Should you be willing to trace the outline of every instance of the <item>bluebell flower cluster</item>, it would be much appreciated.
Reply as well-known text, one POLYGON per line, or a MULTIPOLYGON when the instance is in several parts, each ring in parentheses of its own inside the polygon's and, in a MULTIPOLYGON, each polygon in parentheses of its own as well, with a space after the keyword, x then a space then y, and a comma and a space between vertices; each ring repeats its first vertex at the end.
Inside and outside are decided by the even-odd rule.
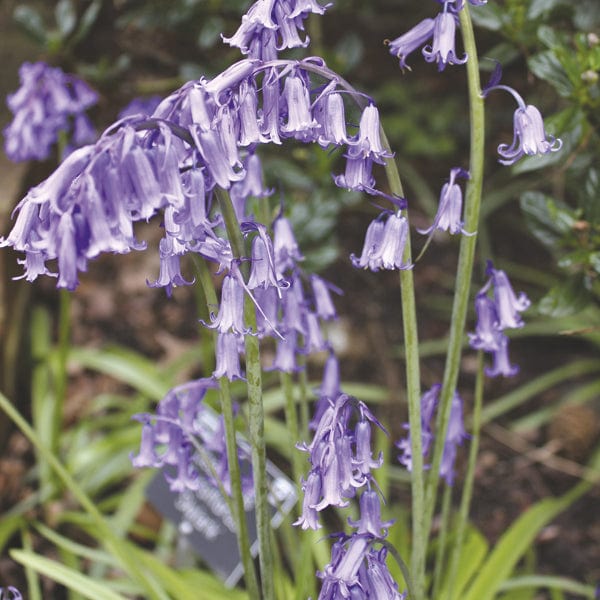
POLYGON ((16 162, 31 160, 44 160, 49 157, 53 146, 58 140, 59 133, 63 131, 69 134, 69 146, 65 153, 67 154, 75 148, 93 142, 96 137, 96 133, 85 111, 98 102, 98 95, 84 81, 73 75, 67 74, 59 68, 50 66, 43 62, 30 63, 24 62, 19 69, 20 88, 8 96, 7 103, 13 115, 13 119, 4 131, 4 146, 7 157, 16 162))
POLYGON ((317 576, 323 581, 318 600, 334 600, 352 598, 403 600, 404 596, 399 590, 386 565, 387 548, 382 543, 393 521, 383 521, 381 517, 381 500, 372 471, 382 465, 383 455, 373 457, 371 439, 373 426, 384 429, 364 403, 340 391, 339 364, 332 351, 325 366, 322 384, 318 392, 319 400, 311 426, 314 436, 311 443, 297 446, 309 454, 311 469, 303 483, 304 496, 301 515, 294 524, 304 529, 320 529, 319 512, 330 506, 345 507, 360 491, 358 520, 348 519, 348 523, 354 530, 351 534, 340 533, 333 536, 336 540, 332 546, 330 563, 317 576))
POLYGON ((233 47, 237 47, 244 55, 266 61, 276 59, 281 50, 301 47, 307 47, 310 41, 309 37, 304 34, 304 22, 310 13, 323 15, 330 4, 323 6, 314 0, 257 0, 242 17, 241 25, 231 37, 223 37, 223 41, 233 47))
POLYGON ((304 497, 302 514, 295 524, 304 528, 318 529, 321 525, 318 520, 318 513, 329 506, 346 507, 349 503, 349 499, 354 497, 358 488, 371 485, 372 477, 371 470, 381 466, 383 458, 381 454, 374 459, 371 450, 371 431, 373 426, 383 429, 379 422, 364 403, 346 394, 341 393, 335 399, 329 398, 316 427, 313 439, 310 444, 302 444, 298 447, 309 454, 311 469, 307 478, 303 483, 304 497))
POLYGON ((484 370, 489 377, 504 376, 512 376, 518 373, 518 366, 511 364, 508 355, 508 337, 503 333, 506 329, 521 328, 524 324, 520 313, 526 310, 530 305, 530 301, 523 291, 516 295, 508 278, 504 271, 495 269, 490 260, 487 270, 488 280, 476 296, 475 307, 477 318, 475 332, 469 334, 469 341, 472 348, 491 353, 493 358, 493 365, 484 370))
MULTIPOLYGON (((25 253, 25 277, 31 282, 41 274, 58 275, 57 286, 73 290, 78 284, 78 273, 86 270, 87 262, 104 252, 122 253, 146 247, 135 239, 134 224, 162 212, 164 223, 164 238, 160 245, 160 275, 151 285, 164 287, 169 294, 174 287, 191 283, 180 271, 180 260, 186 253, 196 253, 219 264, 220 269, 229 269, 234 258, 228 241, 216 231, 223 221, 212 207, 216 188, 229 189, 240 222, 254 220, 245 210, 248 197, 265 197, 271 192, 263 186, 256 146, 263 143, 281 144, 287 137, 328 146, 346 146, 347 172, 334 179, 341 186, 378 195, 371 167, 390 156, 381 143, 378 110, 372 103, 365 107, 356 133, 350 134, 340 103, 336 76, 317 60, 264 62, 244 58, 213 79, 189 82, 161 102, 149 118, 139 114, 126 117, 107 129, 95 144, 82 147, 66 159, 51 177, 31 190, 18 206, 15 227, 1 244, 25 253), (332 81, 325 89, 310 77, 313 72, 332 81), (57 273, 45 263, 57 260, 57 273)), ((273 268, 263 263, 261 272, 273 268)), ((256 241, 256 252, 263 252, 256 241)))
POLYGON ((349 521, 356 530, 350 535, 340 534, 332 547, 331 562, 317 575, 323 582, 318 600, 339 600, 351 598, 358 598, 374 600, 404 600, 405 594, 400 593, 397 584, 392 577, 386 564, 387 548, 378 544, 387 534, 387 528, 394 522, 381 520, 380 496, 375 490, 364 490, 360 498, 360 518, 357 522, 349 521))
MULTIPOLYGON (((410 54, 421 47, 424 59, 430 63, 436 63, 439 71, 443 71, 447 65, 454 65, 465 64, 468 58, 466 52, 461 58, 457 54, 455 48, 455 37, 456 27, 458 23, 457 12, 463 8, 464 1, 447 0, 442 2, 442 11, 434 18, 426 18, 404 34, 392 40, 387 42, 390 54, 398 58, 401 69, 410 69, 406 61, 410 54)), ((482 2, 471 2, 479 4, 482 2)))
MULTIPOLYGON (((452 399, 448 426, 445 436, 442 457, 439 474, 449 486, 453 485, 455 474, 455 461, 458 448, 468 436, 464 427, 463 416, 463 402, 459 395, 455 392, 452 399)), ((441 390, 441 384, 435 384, 421 397, 421 415, 422 449, 424 458, 428 457, 434 437, 434 420, 441 390)), ((403 427, 409 432, 406 437, 398 441, 395 445, 402 451, 397 460, 411 472, 413 466, 410 427, 406 422, 403 427)))
MULTIPOLYGON (((139 454, 131 457, 133 466, 137 468, 150 467, 162 469, 170 488, 174 492, 193 491, 209 482, 212 486, 222 485, 227 493, 231 494, 231 486, 225 441, 223 417, 214 418, 214 413, 204 405, 203 401, 207 390, 218 387, 216 380, 210 378, 192 381, 172 389, 159 403, 154 414, 145 413, 136 415, 135 419, 142 423, 143 427, 139 454)), ((252 473, 244 473, 242 480, 243 492, 247 495, 253 495, 252 473)), ((238 454, 240 459, 249 459, 248 453, 239 445, 238 454)))

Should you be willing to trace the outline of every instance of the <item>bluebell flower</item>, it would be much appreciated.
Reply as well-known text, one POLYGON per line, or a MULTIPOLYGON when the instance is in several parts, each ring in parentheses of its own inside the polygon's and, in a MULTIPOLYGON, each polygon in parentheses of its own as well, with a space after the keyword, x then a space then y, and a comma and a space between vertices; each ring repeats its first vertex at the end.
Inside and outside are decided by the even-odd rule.
POLYGON ((20 592, 16 587, 12 586, 7 586, 5 587, 0 587, 0 598, 3 600, 24 600, 20 592))
POLYGON ((322 527, 319 521, 319 513, 315 507, 318 503, 321 497, 322 490, 321 485, 321 475, 319 470, 313 470, 308 474, 307 479, 302 481, 302 489, 304 493, 301 516, 292 524, 295 526, 299 526, 304 530, 309 529, 316 530, 322 527))
POLYGON ((237 120, 239 124, 239 131, 237 143, 244 148, 255 144, 264 143, 269 140, 261 133, 258 112, 258 102, 256 86, 252 79, 243 80, 240 86, 238 94, 239 102, 239 107, 237 111, 237 120))
POLYGON ((406 33, 391 41, 387 42, 390 54, 399 59, 400 66, 402 70, 406 69, 410 70, 410 67, 407 65, 406 60, 410 54, 427 42, 432 37, 435 24, 434 18, 426 18, 406 33))
POLYGON ((361 256, 357 258, 353 253, 350 257, 354 267, 361 268, 368 268, 375 272, 379 270, 381 262, 381 249, 385 227, 385 223, 383 219, 386 213, 382 213, 375 219, 368 226, 361 256))
POLYGON ((240 349, 243 345, 239 335, 231 332, 219 332, 215 351, 216 363, 215 369, 212 376, 216 378, 226 377, 231 381, 238 379, 244 379, 240 364, 240 349))
POLYGON ((283 115, 285 115, 283 123, 278 130, 283 137, 291 137, 306 142, 311 142, 316 141, 318 136, 319 124, 312 116, 309 92, 306 82, 298 70, 285 78, 284 87, 281 97, 281 110, 283 115))
POLYGON ((499 341, 502 334, 499 325, 498 317, 495 303, 485 292, 477 294, 475 301, 475 307, 477 319, 475 333, 468 333, 470 346, 475 349, 491 352, 498 350, 499 346, 499 341))
MULTIPOLYGON (((434 414, 438 404, 441 388, 441 384, 434 384, 428 391, 423 394, 420 401, 421 411, 422 452, 424 457, 428 455, 433 437, 432 427, 434 414)), ((408 432, 407 436, 396 443, 396 447, 402 451, 402 454, 398 456, 398 461, 410 471, 412 471, 413 459, 412 452, 410 426, 405 422, 404 427, 408 432)))
POLYGON ((485 369, 486 375, 493 377, 500 375, 505 376, 512 376, 518 373, 518 367, 510 363, 508 355, 508 339, 503 332, 506 328, 521 328, 524 324, 520 314, 530 306, 530 301, 524 292, 516 295, 505 272, 494 268, 492 262, 488 261, 487 273, 490 278, 476 296, 475 304, 477 320, 475 333, 469 333, 469 343, 473 348, 492 353, 493 361, 493 366, 485 369), (491 289, 494 299, 488 296, 491 289))
POLYGON ((374 189, 375 180, 372 174, 373 160, 370 158, 365 158, 361 157, 355 158, 347 156, 344 174, 334 176, 334 183, 339 187, 355 191, 363 191, 371 194, 374 189))
POLYGON ((164 287, 168 296, 171 296, 173 287, 182 286, 188 286, 193 284, 195 280, 188 281, 182 276, 180 268, 180 256, 174 248, 175 244, 173 238, 169 237, 164 237, 159 243, 160 270, 158 279, 154 282, 147 281, 148 287, 164 287))
POLYGON ((305 297, 302 282, 298 273, 294 272, 290 279, 290 286, 282 295, 282 326, 285 331, 294 330, 303 335, 307 336, 307 325, 305 316, 308 311, 305 297))
POLYGON ((304 353, 309 354, 323 351, 328 347, 322 332, 318 315, 310 310, 305 310, 303 314, 303 322, 305 330, 305 344, 303 350, 304 353))
POLYGON ((262 107, 260 117, 261 133, 265 135, 270 142, 278 145, 282 143, 279 132, 280 122, 280 112, 281 94, 279 73, 275 68, 267 69, 263 79, 262 92, 262 107))
POLYGON ((510 363, 508 352, 508 338, 503 334, 499 334, 498 339, 498 347, 490 352, 492 352, 493 363, 491 367, 485 367, 485 374, 489 377, 494 377, 498 376, 511 377, 519 373, 519 367, 510 363))
POLYGON ((433 35, 432 44, 424 47, 422 52, 424 57, 427 62, 433 62, 437 63, 439 71, 443 71, 448 64, 454 65, 466 63, 468 58, 466 52, 461 59, 457 57, 455 49, 455 34, 457 18, 453 13, 447 10, 448 3, 444 3, 444 10, 436 16, 433 31, 433 35))
POLYGON ((250 290, 260 287, 264 288, 273 286, 279 289, 281 286, 288 287, 288 283, 282 284, 275 271, 274 254, 271 240, 262 235, 256 235, 252 241, 251 258, 251 270, 247 285, 250 290))
POLYGON ((439 474, 445 479, 447 485, 452 486, 453 484, 455 472, 454 468, 456 457, 457 447, 461 445, 463 441, 469 437, 464 428, 463 415, 462 400, 459 395, 455 392, 451 402, 450 415, 444 445, 439 474))
POLYGON ((404 260, 404 252, 409 233, 408 221, 399 211, 392 213, 384 211, 368 227, 361 256, 357 257, 352 254, 350 258, 354 266, 358 268, 367 268, 374 272, 384 269, 388 270, 407 269, 412 268, 412 263, 404 260), (385 224, 382 222, 387 217, 385 224))
POLYGON ((511 87, 499 84, 501 76, 501 70, 498 65, 493 74, 490 83, 483 91, 483 97, 487 97, 490 92, 499 89, 506 91, 512 95, 518 105, 513 117, 513 140, 511 144, 500 144, 497 149, 500 156, 499 163, 510 166, 524 156, 543 155, 561 150, 562 141, 546 132, 542 116, 539 110, 533 105, 527 105, 519 93, 511 87))
POLYGON ((381 504, 379 494, 376 490, 367 489, 361 495, 359 503, 360 517, 358 521, 354 521, 349 518, 348 523, 353 527, 357 529, 356 533, 360 535, 369 535, 375 538, 383 538, 387 536, 387 528, 393 524, 395 520, 381 521, 381 504))
POLYGON ((292 228, 290 221, 283 216, 279 216, 273 223, 273 242, 275 257, 275 264, 277 273, 281 277, 287 270, 295 268, 298 262, 304 261, 304 257, 301 253, 292 228))
POLYGON ((297 354, 299 350, 297 343, 297 335, 296 331, 292 330, 288 332, 284 332, 283 337, 277 340, 276 353, 274 361, 271 369, 280 371, 281 372, 292 373, 301 370, 297 363, 297 354))
POLYGON ((238 277, 230 272, 223 278, 220 307, 216 316, 213 312, 210 316, 211 321, 208 323, 201 321, 206 327, 216 329, 221 333, 226 333, 230 331, 239 335, 244 335, 249 333, 250 329, 245 327, 244 322, 244 289, 241 284, 238 277))
POLYGON ((379 600, 404 600, 407 594, 399 592, 398 585, 393 578, 386 564, 387 550, 386 546, 376 550, 372 549, 367 555, 367 564, 362 566, 361 586, 366 593, 367 597, 379 600))
MULTIPOLYGON (((454 477, 454 466, 457 448, 467 436, 463 423, 462 401, 459 395, 455 392, 452 399, 449 422, 444 441, 444 445, 439 475, 446 480, 447 485, 452 485, 454 477)), ((423 456, 427 457, 435 434, 433 430, 434 424, 434 415, 439 402, 439 397, 441 390, 441 384, 435 384, 421 397, 421 413, 422 447, 423 456)), ((404 426, 409 432, 406 438, 401 439, 396 445, 402 452, 398 459, 410 472, 413 467, 413 459, 411 445, 411 437, 409 425, 407 422, 404 426)))
POLYGON ((347 156, 351 159, 369 159, 380 164, 385 164, 385 158, 393 156, 390 152, 384 148, 381 138, 381 134, 379 112, 377 108, 374 104, 370 103, 364 109, 361 116, 358 133, 356 137, 352 138, 348 144, 347 156))
POLYGON ((446 231, 452 234, 462 233, 466 235, 474 235, 463 230, 462 211, 462 191, 460 187, 456 182, 457 177, 469 178, 469 173, 460 168, 451 169, 449 181, 443 185, 440 195, 438 209, 432 225, 428 228, 424 230, 418 229, 419 233, 425 234, 430 234, 437 230, 442 231, 446 231))
POLYGON ((491 283, 493 287, 494 298, 496 309, 498 316, 498 327, 502 330, 509 328, 519 328, 524 325, 520 313, 524 311, 530 306, 531 302, 524 292, 520 292, 518 297, 514 292, 509 280, 505 272, 494 268, 489 262, 487 274, 491 276, 491 283))
POLYGON ((316 100, 313 112, 314 117, 320 127, 319 133, 317 141, 320 146, 325 147, 332 145, 339 146, 350 143, 347 133, 344 102, 341 94, 337 92, 325 92, 316 100))
POLYGON ((330 294, 330 289, 332 289, 339 294, 342 292, 337 288, 317 275, 311 275, 310 279, 312 288, 315 308, 315 312, 319 318, 325 321, 335 319, 337 318, 337 313, 330 294))
POLYGON ((93 141, 95 134, 84 111, 97 103, 98 95, 83 81, 75 76, 64 73, 61 69, 50 66, 42 62, 32 63, 24 62, 19 69, 20 88, 8 96, 7 103, 14 116, 13 121, 4 129, 5 143, 5 153, 13 161, 43 160, 49 157, 52 147, 57 141, 59 132, 71 130, 71 120, 78 117, 76 141, 79 145, 93 141))

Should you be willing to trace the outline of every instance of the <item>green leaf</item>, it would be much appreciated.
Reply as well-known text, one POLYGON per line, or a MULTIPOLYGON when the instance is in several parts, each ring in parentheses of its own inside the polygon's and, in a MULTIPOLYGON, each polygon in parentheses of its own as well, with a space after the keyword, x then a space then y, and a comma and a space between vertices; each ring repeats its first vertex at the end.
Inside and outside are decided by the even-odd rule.
POLYGON ((542 298, 539 304, 539 311, 543 314, 553 317, 560 317, 569 316, 577 313, 584 309, 591 301, 592 296, 587 288, 585 287, 582 274, 568 278, 562 281, 552 288, 544 298, 542 298))
POLYGON ((528 59, 528 63, 529 69, 539 78, 547 82, 555 88, 559 95, 566 97, 570 97, 573 92, 573 87, 565 71, 554 50, 549 50, 538 53, 528 59))
POLYGON ((47 33, 41 15, 34 9, 25 5, 18 5, 13 12, 13 17, 17 24, 31 37, 36 41, 42 44, 46 44, 47 38, 47 33))
POLYGON ((571 493, 556 499, 544 499, 533 506, 517 519, 499 540, 494 549, 479 570, 478 574, 461 600, 493 600, 503 584, 508 578, 519 561, 532 544, 541 529, 561 512, 570 505, 573 500, 571 493))
POLYGON ((600 171, 596 168, 591 167, 588 171, 586 181, 581 189, 580 198, 580 204, 583 208, 584 218, 592 224, 596 224, 600 223, 600 171))
POLYGON ((98 17, 102 4, 102 0, 93 0, 84 12, 80 20, 75 33, 71 40, 71 44, 76 44, 85 39, 98 17))
POLYGON ((550 50, 561 46, 565 46, 567 42, 565 34, 562 33, 551 27, 546 25, 541 25, 537 31, 537 38, 550 50))
POLYGON ((55 17, 59 31, 64 39, 65 38, 72 33, 75 27, 77 20, 76 12, 72 2, 72 0, 60 0, 57 4, 55 10, 55 17))
POLYGON ((548 15, 552 10, 558 6, 565 4, 565 0, 531 0, 529 7, 528 14, 528 18, 533 20, 538 18, 544 16, 548 15))
POLYGON ((473 21, 477 26, 494 31, 498 31, 504 26, 504 12, 502 8, 491 3, 486 4, 488 5, 476 7, 469 7, 473 21))
POLYGON ((529 229, 536 238, 550 249, 555 250, 565 237, 572 233, 572 228, 577 219, 570 208, 548 196, 540 192, 530 191, 522 194, 520 198, 520 205, 529 229))
MULTIPOLYGON (((488 553, 489 545, 483 535, 474 527, 470 527, 467 531, 465 537, 453 590, 452 598, 461 598, 463 591, 473 576, 477 571, 488 553)), ((448 587, 449 583, 448 581, 449 573, 446 573, 442 585, 439 597, 450 599, 448 587)))
POLYGON ((32 552, 28 552, 23 550, 14 550, 9 553, 14 560, 57 582, 91 600, 127 600, 126 598, 113 591, 105 584, 65 566, 58 562, 38 555, 32 552))
POLYGON ((546 575, 542 576, 534 575, 526 575, 512 578, 503 583, 501 587, 502 590, 510 590, 523 588, 540 589, 559 590, 591 599, 595 598, 595 590, 593 586, 583 584, 577 581, 563 577, 558 577, 546 575))
POLYGON ((171 387, 171 383, 165 380, 164 374, 158 372, 155 363, 136 353, 122 348, 114 348, 101 350, 86 348, 71 348, 69 359, 84 367, 104 373, 131 386, 140 392, 155 400, 161 400, 171 387))

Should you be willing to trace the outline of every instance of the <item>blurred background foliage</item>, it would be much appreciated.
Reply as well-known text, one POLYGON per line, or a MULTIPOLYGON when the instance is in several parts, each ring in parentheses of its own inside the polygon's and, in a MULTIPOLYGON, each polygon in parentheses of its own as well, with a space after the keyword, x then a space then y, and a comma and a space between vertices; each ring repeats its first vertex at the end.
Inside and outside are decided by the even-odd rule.
MULTIPOLYGON (((488 420, 510 414, 507 429, 521 431, 550 424, 565 406, 589 403, 596 411, 599 394, 598 366, 586 357, 596 356, 600 345, 600 3, 596 0, 490 0, 486 6, 472 8, 483 68, 491 71, 497 60, 503 64, 504 80, 543 112, 549 132, 563 139, 564 151, 522 161, 508 169, 495 162, 495 146, 511 140, 514 101, 498 92, 486 100, 488 145, 480 254, 481 274, 487 258, 496 258, 498 267, 509 266, 518 289, 526 289, 536 304, 519 336, 543 336, 528 347, 517 345, 524 357, 559 332, 568 330, 551 359, 533 357, 521 367, 525 376, 537 375, 538 362, 544 362, 541 376, 513 390, 502 382, 487 409, 488 420), (527 403, 555 385, 569 387, 529 408, 527 403), (565 365, 570 351, 577 360, 565 365)), ((82 287, 74 316, 85 318, 86 302, 107 319, 97 319, 96 330, 74 331, 75 344, 70 353, 70 402, 63 418, 59 457, 126 540, 153 549, 159 558, 170 556, 175 535, 166 523, 160 528, 144 506, 143 479, 132 479, 128 456, 138 446, 139 426, 129 420, 132 414, 148 410, 168 386, 196 374, 205 351, 197 348, 197 328, 166 305, 160 291, 139 289, 102 258, 96 270, 106 286, 121 283, 125 290, 114 299, 99 287, 82 287), (150 343, 145 338, 159 320, 168 335, 150 343), (142 318, 141 293, 161 311, 142 318), (121 313, 139 321, 107 324, 121 313), (98 347, 86 350, 89 336, 98 347), (128 348, 109 346, 117 340, 128 348)), ((168 93, 191 78, 211 77, 241 57, 221 41, 221 34, 232 35, 249 2, 232 0, 3 0, 0 48, 15 68, 3 67, 3 93, 16 89, 19 62, 44 60, 84 77, 102 96, 92 115, 101 132, 133 97, 168 93)), ((442 74, 415 54, 408 61, 413 70, 402 73, 384 45, 439 9, 438 2, 405 0, 340 0, 322 17, 309 18, 310 54, 322 54, 328 65, 376 101, 400 168, 414 226, 425 227, 436 210, 439 191, 453 166, 467 167, 469 130, 464 69, 449 66, 442 74)), ((351 315, 350 345, 374 349, 369 361, 362 354, 344 370, 355 380, 384 382, 394 394, 401 386, 390 346, 401 356, 398 329, 374 324, 376 320, 397 314, 398 298, 388 291, 397 281, 384 275, 376 281, 347 268, 347 254, 359 251, 367 223, 378 210, 359 196, 335 188, 330 174, 343 168, 339 155, 295 144, 284 154, 268 147, 263 158, 274 215, 283 200, 311 270, 320 270, 348 290, 340 312, 351 315)), ((84 597, 91 580, 104 580, 113 593, 140 594, 140 586, 125 566, 107 555, 89 555, 86 544, 102 539, 102 528, 74 502, 42 454, 36 457, 18 441, 9 446, 12 456, 24 456, 23 490, 7 488, 0 504, 0 551, 18 544, 32 600, 56 591, 36 573, 50 574, 57 566, 34 563, 34 549, 91 578, 69 592, 68 598, 84 597), (64 537, 52 538, 48 524, 64 537)), ((47 440, 49 401, 56 392, 57 372, 56 324, 52 319, 57 303, 51 283, 36 283, 33 302, 12 281, 14 256, 3 257, 3 391, 14 390, 14 401, 32 418, 38 437, 47 440), (27 342, 16 348, 9 344, 11 330, 27 342)), ((438 236, 416 271, 424 326, 424 377, 436 378, 444 350, 457 240, 438 236)), ((165 593, 180 598, 192 597, 200 582, 207 590, 206 599, 224 597, 220 582, 189 571, 178 586, 177 576, 164 571, 165 593)), ((2 213, 7 216, 24 191, 54 168, 51 161, 22 173, 21 194, 1 195, 2 213)), ((169 304, 196 318, 193 294, 180 289, 169 304)), ((271 448, 286 448, 285 437, 273 415, 269 430, 271 448)), ((146 262, 128 269, 144 282, 153 272, 146 262)), ((385 391, 362 388, 369 401, 383 402, 385 391)), ((597 444, 597 431, 590 424, 586 453, 597 444)), ((529 555, 521 573, 531 573, 536 563, 529 555)), ((16 570, 0 561, 0 573, 6 577, 16 570)), ((402 482, 400 469, 389 468, 390 477, 402 482)), ((144 563, 149 570, 160 567, 147 556, 144 563)), ((416 255, 425 240, 415 236, 416 255)), ((2 176, 9 176, 9 166, 1 162, 2 176)), ((326 564, 322 555, 314 566, 326 564)), ((468 360, 463 370, 472 375, 468 360)), ((2 127, 10 117, 2 113, 2 127)))

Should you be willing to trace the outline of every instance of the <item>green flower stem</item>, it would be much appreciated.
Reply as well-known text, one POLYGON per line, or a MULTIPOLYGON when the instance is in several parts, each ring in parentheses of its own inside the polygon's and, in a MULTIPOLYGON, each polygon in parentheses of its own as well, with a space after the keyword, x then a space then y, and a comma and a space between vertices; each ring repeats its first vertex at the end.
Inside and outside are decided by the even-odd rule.
MULTIPOLYGON (((413 586, 412 600, 422 600, 425 596, 425 559, 427 543, 424 516, 424 469, 422 449, 422 434, 420 396, 421 396, 419 350, 413 269, 399 271, 405 349, 407 394, 411 437, 411 453, 413 462, 411 474, 412 508, 412 541, 411 578, 413 586)), ((400 197, 404 196, 403 190, 397 166, 393 159, 388 159, 385 168, 386 175, 391 193, 400 197)), ((411 262, 411 248, 410 239, 408 237, 403 258, 407 262, 411 262)), ((389 143, 382 128, 381 132, 384 145, 390 150, 389 143)))
MULTIPOLYGON (((263 596, 261 600, 274 600, 273 560, 266 469, 266 446, 264 432, 264 411, 262 399, 262 372, 260 360, 259 341, 257 337, 252 335, 246 335, 245 340, 247 391, 248 395, 249 434, 252 450, 252 462, 254 483, 256 522, 259 547, 259 558, 263 596)), ((255 331, 256 327, 256 318, 255 307, 251 299, 246 295, 244 309, 245 325, 255 331)))
POLYGON ((300 440, 300 435, 296 405, 294 394, 294 386, 291 374, 284 372, 280 372, 280 382, 284 393, 285 401, 284 410, 287 429, 289 434, 290 452, 293 478, 297 487, 303 475, 304 475, 302 465, 304 461, 299 451, 296 447, 296 443, 300 440))
MULTIPOLYGON (((246 378, 248 402, 249 434, 252 452, 252 462, 255 498, 255 507, 262 594, 262 600, 274 600, 273 555, 272 551, 266 467, 266 447, 264 433, 264 410, 262 400, 262 370, 260 360, 259 339, 254 335, 245 335, 246 378)), ((218 189, 217 197, 224 219, 229 240, 235 257, 239 258, 245 256, 244 240, 230 199, 225 190, 218 189)), ((244 305, 244 317, 246 326, 252 331, 256 331, 256 315, 254 303, 250 297, 246 294, 244 305)), ((240 267, 243 271, 247 265, 242 264, 240 267)))
POLYGON ((219 379, 219 387, 221 406, 224 421, 227 456, 233 500, 233 515, 236 523, 238 544, 244 570, 244 579, 249 596, 253 600, 261 600, 257 577, 251 552, 251 547, 245 511, 241 480, 241 476, 237 453, 237 449, 232 400, 230 390, 230 382, 225 376, 219 379))
POLYGON ((470 152, 470 179, 467 184, 465 198, 465 229, 475 234, 461 237, 460 247, 447 353, 438 414, 433 455, 427 484, 425 509, 426 513, 425 532, 429 535, 436 502, 439 473, 445 437, 448 426, 452 399, 457 385, 461 356, 477 238, 476 233, 479 223, 484 163, 484 106, 480 88, 479 66, 472 24, 467 2, 459 14, 464 47, 468 55, 467 68, 470 114, 471 147, 470 152))
POLYGON ((164 600, 166 596, 162 590, 157 589, 155 580, 140 567, 140 562, 136 554, 131 552, 131 547, 122 540, 96 506, 50 449, 42 443, 37 434, 6 397, 0 393, 0 407, 18 427, 39 453, 55 472, 58 477, 87 513, 98 530, 98 539, 103 539, 107 548, 114 556, 118 558, 128 573, 145 590, 145 597, 154 600, 164 600))
POLYGON ((448 533, 450 526, 451 503, 452 497, 452 488, 449 486, 445 486, 442 502, 441 521, 440 530, 437 539, 437 544, 434 568, 433 581, 431 594, 431 598, 439 598, 439 591, 445 567, 448 533))
POLYGON ((67 369, 67 362, 70 346, 70 341, 71 329, 70 324, 71 302, 71 293, 67 290, 61 289, 59 293, 59 320, 58 343, 58 360, 56 377, 54 417, 53 424, 53 440, 51 449, 54 453, 58 453, 58 441, 60 437, 62 426, 63 409, 66 395, 68 378, 67 369))
POLYGON ((308 378, 306 370, 306 355, 301 355, 298 359, 298 365, 300 369, 299 378, 299 395, 300 429, 300 436, 297 441, 308 440, 309 433, 310 411, 308 385, 308 378))
MULTIPOLYGON (((229 467, 232 498, 233 496, 233 516, 236 524, 238 545, 241 558, 244 569, 244 579, 249 596, 253 600, 260 600, 260 594, 254 562, 252 557, 250 541, 245 512, 240 470, 237 454, 236 432, 234 423, 233 408, 229 380, 225 376, 219 380, 219 391, 221 406, 224 422, 227 458, 229 467)), ((208 312, 210 312, 210 306, 217 307, 218 301, 213 280, 205 261, 196 257, 194 261, 199 282, 205 299, 208 312)), ((216 344, 216 333, 213 336, 214 348, 216 344)))
MULTIPOLYGON (((218 302, 211 273, 205 260, 196 254, 192 254, 192 259, 198 280, 200 284, 193 287, 200 318, 206 322, 210 322, 210 318, 211 308, 216 309, 218 302)), ((210 376, 215 369, 215 358, 216 336, 213 332, 200 324, 199 329, 202 370, 204 376, 210 376)))
POLYGON ((452 600, 463 544, 465 531, 472 497, 475 474, 476 462, 479 446, 482 417, 482 411, 484 384, 484 365, 483 352, 479 350, 477 373, 475 385, 474 403, 472 419, 472 427, 468 463, 463 487, 454 540, 450 553, 451 559, 449 574, 448 599, 452 600))

